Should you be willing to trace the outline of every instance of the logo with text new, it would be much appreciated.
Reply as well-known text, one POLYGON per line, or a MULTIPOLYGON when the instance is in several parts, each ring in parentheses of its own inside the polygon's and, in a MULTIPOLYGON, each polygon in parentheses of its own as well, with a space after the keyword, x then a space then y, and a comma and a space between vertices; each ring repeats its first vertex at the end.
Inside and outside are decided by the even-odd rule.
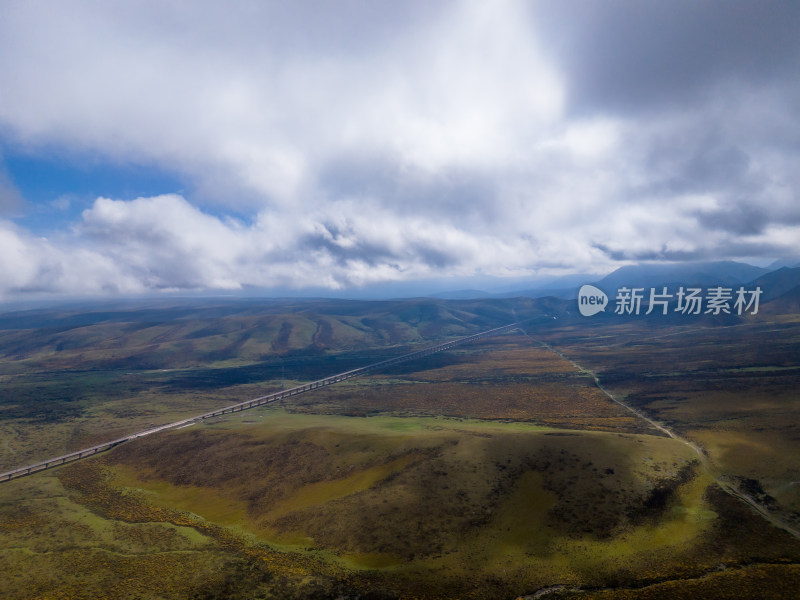
POLYGON ((586 316, 592 316, 599 312, 604 311, 608 303, 608 297, 603 291, 592 285, 585 284, 580 288, 578 296, 578 305, 581 315, 586 316))

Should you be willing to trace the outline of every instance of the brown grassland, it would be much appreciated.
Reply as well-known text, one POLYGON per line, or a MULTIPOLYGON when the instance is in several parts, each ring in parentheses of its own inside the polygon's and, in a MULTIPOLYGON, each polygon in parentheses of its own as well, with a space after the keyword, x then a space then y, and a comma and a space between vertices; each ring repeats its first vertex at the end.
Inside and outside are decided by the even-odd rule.
MULTIPOLYGON (((264 407, 130 442, 92 459, 0 485, 0 597, 10 599, 353 599, 512 599, 550 590, 544 597, 650 600, 672 598, 790 598, 800 587, 800 540, 774 526, 714 482, 723 476, 787 523, 800 521, 800 457, 799 321, 779 316, 749 319, 731 327, 656 326, 652 321, 548 326, 489 339, 300 396, 281 406, 264 407), (689 446, 670 438, 612 400, 594 383, 594 371, 609 392, 703 447, 709 459, 701 462, 689 446)), ((85 403, 81 418, 56 422, 69 445, 94 439, 100 432, 81 422, 104 415, 109 426, 124 428, 126 397, 137 396, 131 423, 162 420, 257 390, 257 376, 239 364, 234 371, 219 370, 162 375, 155 371, 109 402, 85 403)), ((298 317, 290 328, 274 326, 267 337, 291 360, 290 345, 344 336, 357 341, 356 320, 330 320, 329 329, 298 317)), ((301 358, 308 374, 331 366, 324 353, 301 358)), ((49 385, 26 374, 13 376, 22 394, 49 385)), ((97 373, 97 396, 121 380, 118 373, 105 380, 97 373)), ((232 343, 228 324, 219 326, 220 342, 232 343)), ((268 386, 277 386, 275 365, 269 364, 268 386)), ((29 427, 23 449, 34 443, 37 430, 29 427)), ((246 349, 260 334, 237 338, 246 349)), ((11 446, 20 440, 2 434, 0 441, 11 446)))
POLYGON ((290 411, 355 416, 388 413, 406 416, 418 415, 459 417, 530 422, 562 428, 606 431, 659 433, 631 413, 608 399, 594 383, 590 375, 580 372, 567 360, 518 336, 483 340, 478 348, 468 347, 432 357, 425 361, 398 366, 394 370, 321 390, 312 396, 300 397, 288 407, 290 411))
POLYGON ((654 328, 652 323, 605 326, 589 330, 574 329, 542 334, 541 338, 551 343, 585 367, 597 373, 606 389, 704 448, 718 473, 736 483, 742 490, 760 498, 786 521, 800 527, 800 350, 800 319, 795 315, 752 317, 729 327, 654 328))

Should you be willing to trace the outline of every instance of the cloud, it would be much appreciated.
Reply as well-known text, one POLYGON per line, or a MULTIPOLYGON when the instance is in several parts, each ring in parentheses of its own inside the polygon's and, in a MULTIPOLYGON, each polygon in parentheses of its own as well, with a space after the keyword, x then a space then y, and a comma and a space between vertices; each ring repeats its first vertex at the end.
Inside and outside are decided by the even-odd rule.
POLYGON ((13 216, 21 212, 24 205, 24 199, 15 185, 8 175, 0 161, 0 216, 13 216))
POLYGON ((0 89, 0 138, 16 151, 45 152, 49 149, 122 164, 155 165, 188 183, 183 193, 142 198, 98 198, 76 223, 66 223, 46 241, 7 225, 8 245, 29 250, 28 268, 0 283, 2 290, 90 288, 96 290, 240 289, 244 287, 343 287, 426 277, 529 274, 558 270, 603 271, 625 261, 797 254, 800 229, 797 201, 800 131, 795 122, 800 103, 798 8, 789 2, 702 4, 680 0, 671 4, 483 1, 390 3, 240 2, 233 5, 144 1, 122 7, 84 0, 54 4, 10 3, 0 24, 0 79, 15 82, 0 89))
POLYGON ((800 7, 791 0, 770 1, 767 5, 741 0, 722 2, 696 2, 688 0, 644 4, 635 0, 626 0, 610 3, 591 3, 569 0, 562 2, 545 2, 534 5, 540 30, 554 49, 552 55, 565 75, 569 93, 569 111, 613 113, 649 112, 679 107, 685 108, 707 99, 708 95, 730 85, 761 89, 775 84, 798 91, 796 57, 800 51, 800 39, 797 35, 800 7))
POLYGON ((453 4, 448 12, 429 22, 403 14, 411 24, 389 29, 395 9, 381 15, 364 3, 351 2, 345 15, 339 5, 309 4, 306 11, 287 11, 272 3, 243 4, 247 9, 222 11, 213 3, 195 6, 144 3, 133 13, 101 4, 65 3, 45 10, 35 3, 14 6, 1 43, 5 55, 17 58, 4 69, 18 83, 2 92, 1 116, 21 143, 35 145, 50 141, 126 160, 154 160, 191 176, 210 195, 232 190, 255 202, 287 203, 314 189, 315 173, 343 151, 391 154, 402 163, 430 170, 453 164, 473 165, 501 160, 508 149, 506 135, 521 117, 534 129, 559 111, 562 98, 556 76, 541 59, 535 43, 520 21, 515 2, 499 3, 494 10, 479 2, 453 4), (348 40, 353 24, 364 21, 388 34, 384 39, 370 34, 360 44, 348 40), (341 24, 331 33, 322 23, 341 24), (176 31, 174 23, 189 24, 176 31))
POLYGON ((78 245, 53 243, 46 239, 33 237, 6 221, 0 221, 0 296, 10 296, 22 294, 72 294, 85 295, 115 293, 139 293, 148 291, 142 282, 121 271, 116 263, 104 253, 78 245))
POLYGON ((147 289, 239 289, 246 286, 267 287, 341 287, 435 275, 445 271, 454 274, 472 274, 476 264, 492 271, 499 261, 512 271, 528 268, 520 247, 445 224, 421 219, 407 219, 398 225, 394 213, 376 207, 365 211, 345 201, 325 206, 301 222, 281 219, 264 212, 250 225, 205 214, 177 194, 126 201, 98 198, 76 227, 74 244, 101 249, 127 278, 142 282, 147 289))

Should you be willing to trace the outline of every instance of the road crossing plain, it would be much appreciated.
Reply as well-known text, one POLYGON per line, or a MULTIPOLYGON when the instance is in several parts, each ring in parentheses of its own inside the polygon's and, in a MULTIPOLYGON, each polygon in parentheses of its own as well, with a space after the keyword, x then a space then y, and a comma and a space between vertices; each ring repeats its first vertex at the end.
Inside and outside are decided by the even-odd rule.
MULTIPOLYGON (((668 598, 690 592, 696 597, 790 597, 800 581, 799 542, 717 487, 685 446, 660 434, 599 393, 590 375, 542 345, 542 341, 598 375, 606 388, 706 447, 714 467, 775 501, 774 511, 791 516, 792 490, 778 492, 792 474, 792 405, 790 393, 796 326, 772 317, 733 328, 689 332, 655 323, 585 326, 579 321, 545 326, 535 320, 524 335, 507 334, 310 392, 280 404, 214 417, 194 426, 147 436, 90 459, 0 485, 0 561, 6 574, 3 597, 130 598, 352 597, 370 592, 375 598, 511 598, 562 585, 562 598, 668 598), (773 454, 763 441, 764 430, 778 433, 773 454), (752 346, 769 329, 771 350, 752 346), (761 453, 748 462, 739 459, 755 449, 761 453), (765 409, 747 412, 747 401, 765 409)), ((230 365, 237 385, 222 385, 223 364, 130 374, 86 373, 99 395, 124 380, 131 420, 147 425, 201 406, 201 410, 256 388, 247 365, 230 365), (172 405, 143 414, 148 402, 161 397, 172 405)), ((31 419, 27 433, 73 430, 72 444, 90 439, 82 420, 99 413, 118 426, 125 421, 123 396, 101 406, 84 396, 82 417, 46 423, 31 419)), ((302 382, 295 367, 307 360, 309 372, 323 370, 331 351, 293 355, 282 353, 287 387, 302 382)), ((43 370, 6 378, 20 391, 48 386, 43 370)), ((280 388, 280 361, 263 360, 262 372, 272 375, 266 387, 280 388)), ((344 351, 338 364, 353 364, 365 357, 364 349, 344 351)), ((71 370, 66 380, 78 390, 80 375, 71 370)), ((276 336, 288 339, 285 328, 275 326, 276 336)), ((5 438, 11 447, 30 442, 5 438)))

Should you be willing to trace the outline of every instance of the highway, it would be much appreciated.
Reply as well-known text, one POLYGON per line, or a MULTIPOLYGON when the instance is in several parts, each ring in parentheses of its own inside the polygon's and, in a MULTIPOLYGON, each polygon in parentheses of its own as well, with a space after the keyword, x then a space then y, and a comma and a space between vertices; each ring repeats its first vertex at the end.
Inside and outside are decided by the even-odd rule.
POLYGON ((715 481, 721 489, 748 505, 770 523, 795 537, 800 539, 800 531, 772 512, 754 498, 738 489, 729 481, 727 475, 719 474, 713 466, 705 450, 695 443, 686 438, 681 436, 665 425, 649 417, 642 412, 618 398, 602 386, 599 378, 595 373, 585 368, 558 350, 543 341, 537 340, 524 332, 527 337, 538 344, 568 361, 579 371, 587 373, 592 377, 597 388, 612 401, 646 422, 669 437, 689 447, 697 456, 702 467, 715 481))
POLYGON ((25 466, 0 474, 0 483, 56 467, 85 458, 110 449, 120 444, 170 429, 175 429, 218 416, 241 411, 276 402, 307 392, 366 374, 368 372, 447 350, 473 341, 486 336, 500 334, 517 328, 518 323, 512 323, 507 325, 456 339, 420 350, 351 370, 298 386, 235 404, 207 413, 140 431, 121 438, 105 442, 95 446, 66 454, 30 465, 25 466))

